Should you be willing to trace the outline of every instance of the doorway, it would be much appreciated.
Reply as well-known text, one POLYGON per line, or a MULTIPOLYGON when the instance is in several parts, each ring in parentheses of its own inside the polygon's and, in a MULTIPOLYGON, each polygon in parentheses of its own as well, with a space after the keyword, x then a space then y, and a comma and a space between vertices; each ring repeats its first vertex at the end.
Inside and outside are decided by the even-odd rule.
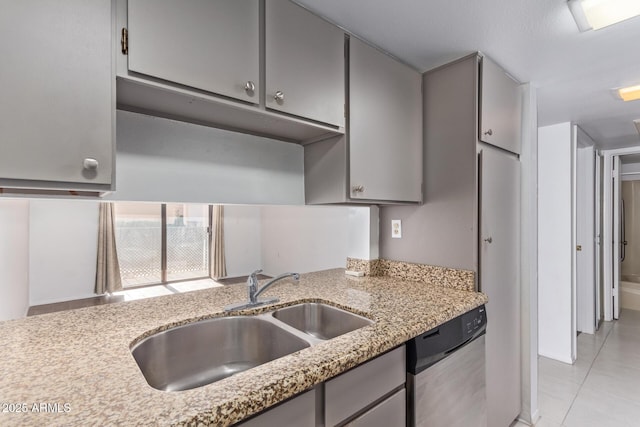
POLYGON ((640 172, 640 156, 624 156, 622 164, 620 206, 621 211, 620 226, 620 268, 619 303, 620 309, 640 310, 640 172))
MULTIPOLYGON (((640 181, 640 148, 629 148, 603 151, 604 162, 603 175, 603 306, 604 320, 618 319, 623 298, 626 304, 633 304, 634 294, 640 299, 640 289, 636 289, 634 282, 635 276, 635 251, 629 244, 631 230, 635 229, 636 216, 640 214, 635 208, 634 184, 624 184, 627 182, 640 181)), ((635 187, 640 188, 639 182, 635 187)), ((638 272, 640 276, 640 267, 638 272)))

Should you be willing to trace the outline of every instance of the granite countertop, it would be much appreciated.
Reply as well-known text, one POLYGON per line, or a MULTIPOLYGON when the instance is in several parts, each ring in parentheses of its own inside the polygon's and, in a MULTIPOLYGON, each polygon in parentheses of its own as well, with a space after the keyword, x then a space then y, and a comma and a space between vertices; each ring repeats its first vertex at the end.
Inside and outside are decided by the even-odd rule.
POLYGON ((283 281, 270 288, 263 296, 280 296, 279 304, 241 313, 246 314, 270 311, 275 308, 303 301, 322 301, 371 318, 376 323, 203 387, 179 392, 162 392, 148 385, 131 354, 129 347, 141 337, 171 326, 223 315, 223 306, 246 299, 246 289, 241 284, 149 299, 111 304, 31 317, 14 321, 0 322, 0 406, 0 426, 49 425, 81 426, 94 425, 230 425, 341 373, 487 301, 483 294, 391 277, 347 277, 342 268, 301 275, 299 284, 283 281))

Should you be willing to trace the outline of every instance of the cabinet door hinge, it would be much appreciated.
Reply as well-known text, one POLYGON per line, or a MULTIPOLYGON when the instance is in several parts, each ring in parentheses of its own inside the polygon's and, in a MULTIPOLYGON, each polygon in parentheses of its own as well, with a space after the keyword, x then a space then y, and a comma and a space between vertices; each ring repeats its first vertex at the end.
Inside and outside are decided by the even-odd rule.
POLYGON ((123 55, 128 55, 128 32, 127 28, 122 28, 121 35, 121 51, 123 55))

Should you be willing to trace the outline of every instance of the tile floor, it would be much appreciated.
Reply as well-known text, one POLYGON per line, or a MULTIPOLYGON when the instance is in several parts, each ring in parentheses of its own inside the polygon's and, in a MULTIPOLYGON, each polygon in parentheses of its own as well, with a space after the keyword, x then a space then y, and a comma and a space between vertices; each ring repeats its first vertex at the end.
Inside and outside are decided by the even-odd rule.
MULTIPOLYGON (((535 427, 640 427, 640 311, 622 310, 619 321, 603 323, 596 335, 581 334, 578 337, 578 358, 573 366, 542 357, 539 358, 539 396, 540 419, 535 427)), ((517 423, 512 427, 522 427, 526 424, 517 423)))

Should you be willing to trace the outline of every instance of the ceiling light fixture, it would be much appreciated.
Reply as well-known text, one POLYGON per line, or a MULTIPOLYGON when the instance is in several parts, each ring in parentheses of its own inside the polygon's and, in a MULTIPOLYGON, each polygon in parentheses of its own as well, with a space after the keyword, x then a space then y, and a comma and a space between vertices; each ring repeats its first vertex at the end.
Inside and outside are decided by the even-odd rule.
POLYGON ((633 17, 640 15, 640 1, 636 0, 568 0, 569 7, 579 29, 582 32, 592 29, 597 30, 633 17))
POLYGON ((640 100, 640 85, 635 85, 637 86, 632 86, 628 87, 620 88, 616 90, 618 96, 624 101, 629 101, 640 100))

